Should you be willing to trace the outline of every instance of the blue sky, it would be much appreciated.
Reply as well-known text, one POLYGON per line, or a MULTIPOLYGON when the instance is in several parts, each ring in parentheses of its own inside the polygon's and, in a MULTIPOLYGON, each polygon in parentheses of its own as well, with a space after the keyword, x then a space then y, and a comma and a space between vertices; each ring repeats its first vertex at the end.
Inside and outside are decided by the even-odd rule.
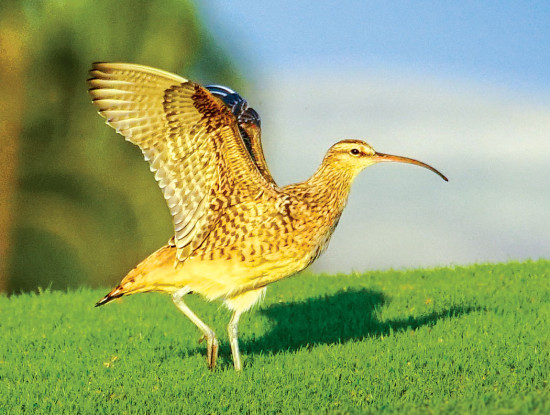
POLYGON ((227 1, 207 0, 200 7, 201 13, 218 39, 242 62, 241 66, 245 74, 253 78, 272 71, 291 71, 295 68, 327 68, 379 70, 404 70, 434 76, 460 78, 506 86, 510 89, 550 90, 550 1, 459 1, 414 1, 376 2, 355 0, 314 2, 302 0, 284 0, 269 2, 246 0, 227 1))

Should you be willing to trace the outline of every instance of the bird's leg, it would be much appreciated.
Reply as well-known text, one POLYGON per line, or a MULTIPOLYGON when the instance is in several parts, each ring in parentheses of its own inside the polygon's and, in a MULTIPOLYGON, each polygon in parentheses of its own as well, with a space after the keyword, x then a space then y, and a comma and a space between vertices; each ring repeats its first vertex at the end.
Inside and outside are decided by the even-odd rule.
POLYGON ((235 310, 228 326, 228 332, 232 353, 234 365, 236 371, 241 371, 242 367, 239 348, 238 339, 238 323, 241 313, 241 312, 235 310))
POLYGON ((183 297, 191 291, 187 287, 179 290, 172 295, 172 299, 175 305, 200 329, 203 334, 201 341, 204 337, 207 342, 207 361, 209 369, 213 369, 216 363, 218 352, 218 341, 213 330, 206 325, 183 301, 183 297))

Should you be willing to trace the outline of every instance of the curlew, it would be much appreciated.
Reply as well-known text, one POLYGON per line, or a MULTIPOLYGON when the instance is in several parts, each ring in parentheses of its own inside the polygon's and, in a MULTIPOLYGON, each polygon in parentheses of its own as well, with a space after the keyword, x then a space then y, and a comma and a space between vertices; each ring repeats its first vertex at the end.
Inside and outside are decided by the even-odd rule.
POLYGON ((99 112, 115 130, 141 149, 164 195, 173 220, 174 234, 167 244, 145 259, 126 275, 118 285, 95 305, 99 306, 121 296, 145 292, 161 292, 170 294, 175 305, 198 327, 207 343, 207 362, 210 369, 215 367, 219 345, 215 333, 183 302, 186 294, 197 293, 209 301, 221 299, 232 312, 228 332, 234 366, 237 371, 242 369, 238 340, 238 324, 240 316, 263 298, 268 285, 298 272, 310 265, 325 249, 345 206, 353 179, 365 168, 378 162, 403 162, 427 168, 447 180, 440 172, 425 163, 404 157, 379 153, 363 141, 349 139, 338 142, 329 149, 317 171, 307 181, 282 187, 278 186, 271 175, 263 155, 259 115, 235 92, 223 86, 215 85, 204 87, 174 74, 144 66, 122 63, 95 63, 90 72, 89 91, 99 112))

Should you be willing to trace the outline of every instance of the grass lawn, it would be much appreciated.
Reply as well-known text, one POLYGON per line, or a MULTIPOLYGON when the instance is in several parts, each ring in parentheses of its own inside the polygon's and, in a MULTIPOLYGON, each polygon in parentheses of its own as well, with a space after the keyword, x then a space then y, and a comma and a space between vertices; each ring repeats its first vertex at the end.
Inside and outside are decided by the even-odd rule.
POLYGON ((95 414, 154 413, 317 413, 321 412, 382 413, 550 413, 550 261, 543 260, 534 262, 494 264, 423 270, 375 272, 352 275, 314 275, 306 273, 270 286, 264 304, 241 318, 240 335, 244 372, 234 373, 225 327, 231 314, 217 302, 209 304, 189 295, 188 303, 218 334, 222 343, 216 371, 207 370, 204 344, 198 344, 199 332, 172 304, 169 297, 158 294, 137 294, 96 309, 92 305, 109 290, 82 289, 66 293, 58 291, 0 297, 0 413, 91 413, 95 414))

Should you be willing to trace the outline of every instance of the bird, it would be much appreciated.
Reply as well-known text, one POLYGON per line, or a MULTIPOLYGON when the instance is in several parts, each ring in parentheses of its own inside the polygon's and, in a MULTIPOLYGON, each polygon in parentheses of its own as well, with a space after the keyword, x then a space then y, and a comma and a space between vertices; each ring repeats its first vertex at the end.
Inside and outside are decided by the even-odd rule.
POLYGON ((447 181, 444 175, 429 165, 414 159, 377 152, 367 143, 358 139, 344 139, 331 146, 315 173, 305 181, 280 187, 273 178, 265 160, 261 140, 261 118, 236 91, 221 85, 204 86, 166 71, 136 64, 97 62, 92 65, 88 82, 92 102, 109 125, 141 150, 163 194, 172 217, 174 232, 168 242, 137 265, 95 306, 100 306, 122 296, 147 292, 168 293, 176 307, 195 324, 202 333, 201 341, 206 339, 206 357, 208 368, 215 369, 219 344, 214 331, 183 302, 186 295, 194 293, 208 301, 221 300, 232 313, 227 329, 235 371, 243 370, 238 340, 238 325, 241 315, 263 299, 268 285, 293 275, 309 266, 325 250, 346 205, 352 182, 364 168, 382 162, 400 162, 425 167, 447 181))

